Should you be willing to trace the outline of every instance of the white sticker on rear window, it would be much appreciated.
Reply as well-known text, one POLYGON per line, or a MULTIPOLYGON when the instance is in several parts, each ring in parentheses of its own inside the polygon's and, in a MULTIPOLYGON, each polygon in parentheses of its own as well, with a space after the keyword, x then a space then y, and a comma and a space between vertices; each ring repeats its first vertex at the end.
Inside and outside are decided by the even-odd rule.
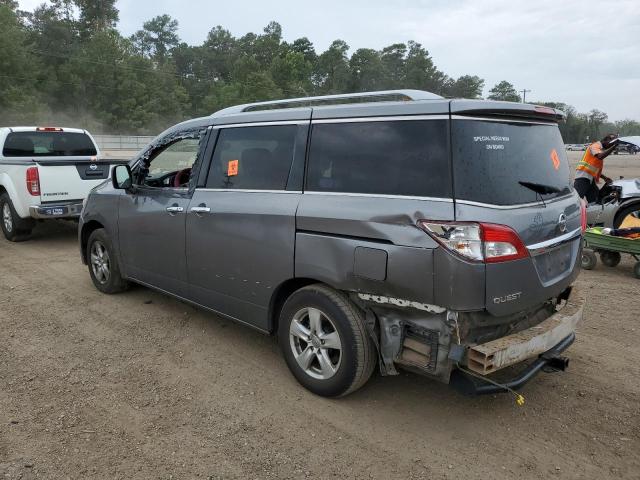
MULTIPOLYGON (((473 136, 474 142, 479 142, 483 143, 488 142, 509 142, 510 138, 507 136, 473 136)), ((485 143, 485 150, 504 150, 506 146, 502 143, 485 143)))
POLYGON ((492 142, 496 141, 509 142, 510 138, 507 136, 474 136, 473 138, 475 142, 487 142, 491 141, 492 142))

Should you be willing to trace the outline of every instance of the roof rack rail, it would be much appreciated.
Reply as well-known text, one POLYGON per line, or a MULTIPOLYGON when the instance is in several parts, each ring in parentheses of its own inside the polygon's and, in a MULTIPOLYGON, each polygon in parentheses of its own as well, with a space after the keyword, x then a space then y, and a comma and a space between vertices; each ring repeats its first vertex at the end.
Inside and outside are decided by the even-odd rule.
POLYGON ((331 95, 296 98, 252 103, 234 106, 217 111, 212 115, 217 116, 253 111, 328 105, 392 101, 413 101, 442 99, 443 97, 433 93, 420 90, 403 89, 401 90, 394 90, 378 91, 331 95))

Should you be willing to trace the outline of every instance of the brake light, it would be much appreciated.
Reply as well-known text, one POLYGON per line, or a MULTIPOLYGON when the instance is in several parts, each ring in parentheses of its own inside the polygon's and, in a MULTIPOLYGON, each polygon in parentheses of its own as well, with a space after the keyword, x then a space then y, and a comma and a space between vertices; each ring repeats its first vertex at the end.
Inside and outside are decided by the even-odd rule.
POLYGON ((535 106, 534 108, 536 112, 547 114, 555 115, 556 113, 556 111, 552 108, 544 106, 535 106))
POLYGON ((33 196, 40 196, 40 190, 39 173, 37 167, 29 167, 26 172, 26 183, 28 192, 33 196))
POLYGON ((587 227, 587 214, 586 201, 583 199, 580 200, 581 223, 581 228, 583 233, 586 231, 587 227))
POLYGON ((492 263, 501 262, 525 258, 529 256, 528 251, 515 231, 509 227, 502 225, 481 223, 482 238, 484 245, 484 259, 486 263, 492 263))
POLYGON ((509 227, 497 224, 469 222, 453 223, 422 220, 417 223, 420 227, 448 250, 466 259, 477 262, 497 263, 529 257, 528 251, 515 231, 509 227))
POLYGON ((65 131, 61 128, 59 127, 38 127, 37 126, 36 131, 41 132, 61 132, 65 131))

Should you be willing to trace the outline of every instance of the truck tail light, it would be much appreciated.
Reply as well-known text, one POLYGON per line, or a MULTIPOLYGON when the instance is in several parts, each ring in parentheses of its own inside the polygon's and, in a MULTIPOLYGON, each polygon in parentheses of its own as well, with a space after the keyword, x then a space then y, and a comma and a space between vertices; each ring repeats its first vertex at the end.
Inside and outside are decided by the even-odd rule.
POLYGON ((64 131, 63 128, 57 127, 38 127, 37 126, 36 131, 41 132, 62 132, 64 131))
POLYGON ((448 250, 468 260, 487 263, 497 263, 529 257, 528 251, 515 231, 508 226, 488 223, 460 222, 455 223, 421 220, 417 225, 448 250))
POLYGON ((587 227, 587 216, 586 201, 583 199, 580 200, 581 221, 581 226, 583 234, 586 231, 587 227))
POLYGON ((26 183, 28 192, 33 196, 40 196, 40 190, 39 173, 37 167, 29 167, 26 172, 26 183))

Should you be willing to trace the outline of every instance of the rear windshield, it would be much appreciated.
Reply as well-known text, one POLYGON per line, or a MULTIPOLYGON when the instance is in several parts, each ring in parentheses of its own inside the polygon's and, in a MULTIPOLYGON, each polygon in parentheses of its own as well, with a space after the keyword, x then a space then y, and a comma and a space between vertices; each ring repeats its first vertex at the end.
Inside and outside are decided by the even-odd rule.
POLYGON ((451 185, 448 152, 448 132, 446 120, 364 121, 363 122, 315 124, 312 129, 307 180, 307 190, 324 192, 439 197, 451 198, 451 185))
POLYGON ((500 205, 513 205, 538 201, 542 198, 546 200, 570 193, 570 173, 563 141, 557 125, 552 125, 471 120, 453 120, 452 125, 454 177, 455 195, 457 199, 500 205), (518 182, 536 184, 543 193, 537 193, 518 182))
POLYGON ((38 157, 61 156, 93 156, 97 155, 96 147, 89 136, 84 133, 60 132, 37 132, 15 132, 9 133, 4 144, 3 153, 4 157, 38 157))

